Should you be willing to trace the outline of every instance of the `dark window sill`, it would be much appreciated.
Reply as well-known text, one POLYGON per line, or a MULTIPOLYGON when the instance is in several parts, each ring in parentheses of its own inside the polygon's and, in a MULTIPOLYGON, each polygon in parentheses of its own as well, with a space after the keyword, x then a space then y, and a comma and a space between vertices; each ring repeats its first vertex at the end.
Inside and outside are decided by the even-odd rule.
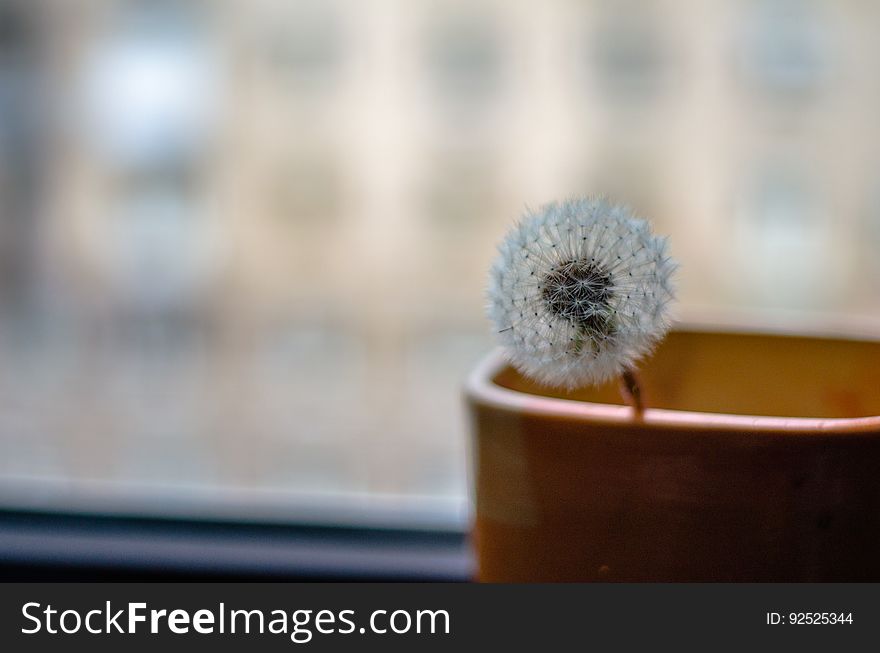
POLYGON ((48 513, 0 510, 0 578, 5 580, 136 581, 163 580, 200 581, 272 580, 381 581, 469 581, 472 575, 472 559, 465 532, 269 524, 48 513))

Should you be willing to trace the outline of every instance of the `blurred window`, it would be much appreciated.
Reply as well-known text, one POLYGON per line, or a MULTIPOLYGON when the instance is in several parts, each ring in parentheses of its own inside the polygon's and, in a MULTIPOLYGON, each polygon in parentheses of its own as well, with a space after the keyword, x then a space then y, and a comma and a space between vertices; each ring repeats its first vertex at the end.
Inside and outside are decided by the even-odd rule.
POLYGON ((464 377, 493 342, 484 314, 485 276, 497 241, 525 207, 572 195, 606 193, 630 202, 670 238, 679 261, 681 314, 694 307, 880 315, 876 162, 879 156, 880 9, 875 3, 811 0, 570 2, 290 0, 185 1, 181 0, 1 0, 0 9, 0 500, 6 506, 138 513, 463 527, 468 520, 467 423, 459 393, 464 377))

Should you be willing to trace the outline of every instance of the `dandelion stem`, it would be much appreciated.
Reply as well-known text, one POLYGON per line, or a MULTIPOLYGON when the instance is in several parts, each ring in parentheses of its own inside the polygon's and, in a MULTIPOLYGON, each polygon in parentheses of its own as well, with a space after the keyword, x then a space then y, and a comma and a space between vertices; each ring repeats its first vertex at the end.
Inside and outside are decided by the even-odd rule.
POLYGON ((620 380, 621 393, 624 399, 633 409, 636 416, 641 417, 644 412, 644 407, 640 381, 637 372, 632 368, 626 368, 621 375, 620 380))

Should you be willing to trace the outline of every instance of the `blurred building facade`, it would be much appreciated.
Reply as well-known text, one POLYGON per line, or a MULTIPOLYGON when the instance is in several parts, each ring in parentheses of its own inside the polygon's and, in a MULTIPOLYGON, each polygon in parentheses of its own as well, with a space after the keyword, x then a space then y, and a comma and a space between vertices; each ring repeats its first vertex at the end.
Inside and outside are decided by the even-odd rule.
POLYGON ((302 500, 461 515, 465 505, 467 448, 458 388, 469 367, 492 343, 482 312, 484 278, 495 244, 523 207, 570 195, 603 192, 628 203, 672 238, 672 251, 681 262, 680 295, 684 307, 738 307, 880 315, 880 176, 880 128, 874 118, 880 108, 880 5, 859 0, 639 1, 228 0, 217 2, 119 0, 0 1, 0 422, 0 496, 18 500, 38 486, 46 503, 62 494, 163 496, 172 502, 210 495, 246 505, 274 501, 282 512, 302 500))

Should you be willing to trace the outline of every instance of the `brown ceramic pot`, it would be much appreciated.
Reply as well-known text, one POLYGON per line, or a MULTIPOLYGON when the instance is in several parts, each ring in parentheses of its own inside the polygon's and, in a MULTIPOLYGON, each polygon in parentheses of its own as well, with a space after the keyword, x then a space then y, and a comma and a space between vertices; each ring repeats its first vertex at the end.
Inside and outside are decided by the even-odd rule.
POLYGON ((536 386, 507 365, 498 351, 485 360, 469 379, 466 392, 474 427, 475 543, 480 581, 880 581, 880 341, 681 330, 671 334, 641 369, 648 409, 640 421, 621 403, 616 385, 569 394, 536 386))

